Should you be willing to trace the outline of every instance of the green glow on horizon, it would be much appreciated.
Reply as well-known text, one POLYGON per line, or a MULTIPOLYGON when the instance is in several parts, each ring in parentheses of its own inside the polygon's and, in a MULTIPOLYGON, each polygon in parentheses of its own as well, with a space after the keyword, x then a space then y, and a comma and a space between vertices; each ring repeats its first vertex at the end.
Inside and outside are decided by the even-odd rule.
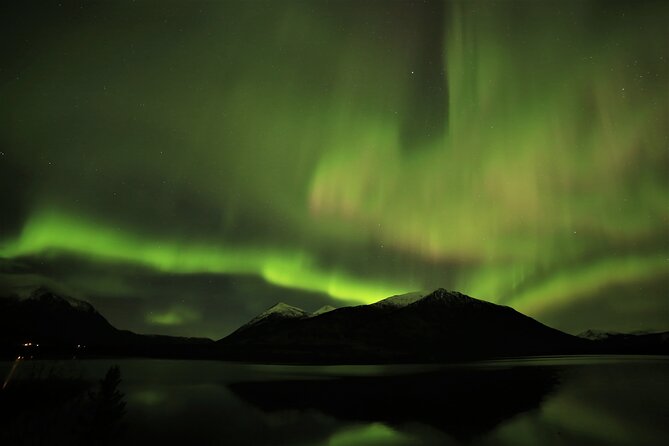
POLYGON ((340 430, 323 443, 323 446, 363 446, 408 445, 413 444, 414 439, 387 426, 381 423, 372 423, 340 430))
POLYGON ((152 312, 147 314, 146 317, 147 322, 154 325, 165 325, 169 326, 178 325, 195 322, 201 318, 200 314, 196 311, 183 305, 175 306, 164 312, 152 312))

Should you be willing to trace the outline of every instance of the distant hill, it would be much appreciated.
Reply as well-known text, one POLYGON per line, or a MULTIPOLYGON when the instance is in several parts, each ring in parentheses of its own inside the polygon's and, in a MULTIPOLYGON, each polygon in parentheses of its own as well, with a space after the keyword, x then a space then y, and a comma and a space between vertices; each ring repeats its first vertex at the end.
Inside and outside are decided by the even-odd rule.
POLYGON ((579 337, 590 340, 594 342, 598 351, 605 353, 621 353, 644 354, 669 354, 669 332, 647 332, 641 331, 629 333, 609 332, 591 329, 579 334, 579 337))
POLYGON ((155 356, 184 356, 201 355, 207 353, 203 347, 214 342, 208 339, 153 335, 142 335, 115 328, 89 303, 67 296, 60 295, 44 288, 39 288, 25 298, 14 296, 0 298, 0 354, 7 356, 81 356, 104 355, 155 356))
POLYGON ((73 298, 55 294, 47 289, 41 288, 36 290, 26 298, 12 297, 0 299, 0 332, 3 340, 18 343, 67 344, 103 344, 115 341, 121 333, 115 328, 99 313, 89 303, 73 298))
POLYGON ((460 293, 439 289, 429 294, 412 293, 388 298, 374 304, 342 308, 312 316, 300 309, 283 304, 271 308, 229 336, 217 342, 225 356, 242 360, 280 362, 428 362, 489 357, 564 354, 588 352, 591 342, 548 327, 510 308, 475 299, 460 293))

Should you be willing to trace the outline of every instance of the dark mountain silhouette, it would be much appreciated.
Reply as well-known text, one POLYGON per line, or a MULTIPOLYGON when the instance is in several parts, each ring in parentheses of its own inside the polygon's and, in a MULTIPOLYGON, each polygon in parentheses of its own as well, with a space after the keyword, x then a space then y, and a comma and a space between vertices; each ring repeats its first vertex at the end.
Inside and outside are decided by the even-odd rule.
POLYGON ((269 330, 275 330, 295 320, 311 317, 309 313, 299 308, 280 302, 263 312, 236 330, 232 335, 235 336, 253 336, 253 333, 263 333, 269 330))
POLYGON ((0 355, 5 357, 28 356, 42 357, 123 356, 206 358, 262 362, 311 363, 371 363, 438 362, 500 357, 587 353, 668 354, 668 332, 636 335, 608 334, 595 341, 569 335, 544 325, 510 308, 482 301, 459 293, 439 289, 429 294, 413 293, 388 298, 374 304, 336 309, 329 307, 310 313, 283 303, 275 305, 218 342, 208 339, 139 334, 115 328, 87 302, 54 293, 46 289, 38 289, 26 298, 12 297, 0 298, 0 355))
POLYGON ((608 332, 596 330, 588 330, 578 335, 579 337, 590 340, 594 342, 598 351, 605 353, 659 354, 669 354, 669 332, 634 332, 630 333, 608 332))
POLYGON ((264 333, 276 331, 290 326, 293 321, 298 320, 312 318, 327 313, 337 308, 327 305, 322 307, 311 314, 299 308, 280 302, 279 302, 263 312, 239 328, 229 336, 233 338, 238 337, 246 337, 263 336, 264 333))
POLYGON ((39 288, 26 298, 13 297, 0 299, 0 329, 2 333, 2 338, 10 341, 26 343, 58 344, 62 343, 77 344, 99 344, 108 342, 117 338, 121 332, 115 328, 87 302, 72 298, 58 295, 44 288, 39 288))
POLYGON ((208 354, 207 345, 213 344, 212 340, 199 338, 188 338, 154 335, 142 335, 115 328, 89 303, 71 297, 59 295, 45 288, 39 288, 26 298, 21 298, 16 296, 0 298, 0 353, 6 356, 74 356, 101 355, 162 356, 188 356, 208 354))
POLYGON ((415 293, 392 297, 373 304, 338 309, 310 317, 304 312, 291 306, 291 316, 275 317, 263 323, 257 323, 258 318, 218 342, 225 356, 241 360, 283 362, 428 362, 490 357, 586 353, 592 342, 550 328, 510 308, 486 302, 455 292, 439 289, 427 295, 415 293))
POLYGON ((539 408, 543 399, 558 385, 558 372, 550 367, 517 367, 480 370, 456 368, 427 373, 393 376, 345 377, 321 380, 299 380, 232 383, 228 387, 235 395, 269 413, 284 411, 317 411, 340 420, 359 422, 379 422, 398 428, 415 423, 427 424, 446 433, 464 443, 468 442, 492 430, 500 423, 520 413, 539 408))

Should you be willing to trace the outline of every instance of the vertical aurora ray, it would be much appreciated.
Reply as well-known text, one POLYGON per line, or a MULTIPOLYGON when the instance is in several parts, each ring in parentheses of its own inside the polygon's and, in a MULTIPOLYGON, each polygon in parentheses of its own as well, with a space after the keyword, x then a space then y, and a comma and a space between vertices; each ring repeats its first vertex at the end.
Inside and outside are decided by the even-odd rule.
POLYGON ((502 2, 455 2, 449 11, 444 46, 448 100, 448 120, 444 137, 411 152, 400 148, 392 122, 380 125, 372 146, 365 137, 334 148, 331 156, 325 156, 312 184, 312 214, 361 224, 387 245, 439 261, 465 259, 478 265, 456 277, 445 277, 452 287, 480 296, 539 308, 568 300, 570 295, 585 297, 604 284, 667 274, 669 195, 668 191, 666 45, 634 31, 633 26, 610 13, 607 25, 621 28, 615 37, 589 29, 587 4, 569 4, 569 18, 563 17, 557 4, 502 2), (520 27, 513 18, 521 8, 525 17, 520 27), (582 271, 571 275, 575 262, 582 271))

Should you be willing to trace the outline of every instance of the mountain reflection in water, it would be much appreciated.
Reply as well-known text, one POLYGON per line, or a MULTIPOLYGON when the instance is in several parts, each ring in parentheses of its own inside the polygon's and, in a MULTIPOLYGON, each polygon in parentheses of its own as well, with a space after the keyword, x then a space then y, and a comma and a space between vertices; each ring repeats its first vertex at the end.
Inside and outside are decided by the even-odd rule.
POLYGON ((442 431, 465 443, 491 430, 505 420, 518 414, 538 408, 543 400, 557 385, 557 374, 553 368, 541 367, 529 368, 486 370, 469 370, 461 369, 397 376, 369 377, 348 377, 319 380, 303 380, 233 383, 228 386, 235 395, 267 412, 314 410, 340 420, 371 423, 378 422, 393 426, 400 426, 409 423, 422 423, 442 431))
MULTIPOLYGON (((136 360, 131 359, 67 361, 57 365, 52 361, 25 361, 16 371, 10 387, 35 374, 30 368, 58 366, 62 377, 73 376, 94 384, 114 364, 119 364, 122 380, 118 388, 124 396, 126 414, 120 422, 118 435, 110 444, 129 445, 297 445, 320 446, 477 445, 669 445, 669 388, 666 384, 669 362, 665 357, 637 356, 580 356, 501 360, 447 365, 307 366, 241 364, 216 361, 136 360)), ((16 420, 20 407, 13 404, 3 413, 16 420)), ((0 362, 0 372, 5 376, 12 368, 12 362, 0 362)), ((49 444, 69 444, 51 436, 49 444)))

